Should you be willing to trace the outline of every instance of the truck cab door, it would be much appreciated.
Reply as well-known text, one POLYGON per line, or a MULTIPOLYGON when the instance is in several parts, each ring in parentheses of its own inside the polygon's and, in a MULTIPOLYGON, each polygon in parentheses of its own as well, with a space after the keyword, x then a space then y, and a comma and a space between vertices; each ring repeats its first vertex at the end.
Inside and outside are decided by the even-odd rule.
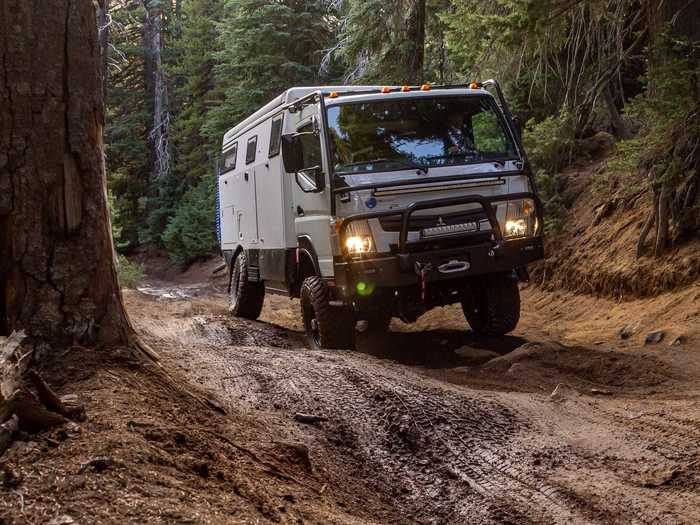
POLYGON ((313 176, 303 171, 293 176, 292 192, 295 222, 295 231, 297 238, 303 236, 309 238, 316 252, 322 276, 333 276, 333 257, 330 234, 330 191, 328 181, 328 168, 326 161, 327 155, 324 155, 324 138, 319 116, 320 104, 312 104, 303 108, 296 128, 302 147, 305 169, 319 167, 322 171, 325 183, 322 191, 316 191, 313 176), (319 133, 313 133, 316 128, 319 133))

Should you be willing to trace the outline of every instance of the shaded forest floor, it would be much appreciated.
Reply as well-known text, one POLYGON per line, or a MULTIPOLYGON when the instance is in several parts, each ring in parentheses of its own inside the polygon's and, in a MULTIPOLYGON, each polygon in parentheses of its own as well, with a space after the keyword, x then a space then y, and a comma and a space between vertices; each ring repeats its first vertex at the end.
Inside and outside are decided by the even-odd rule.
POLYGON ((221 282, 209 278, 214 262, 197 266, 175 280, 161 271, 138 291, 126 291, 127 308, 144 337, 159 353, 171 379, 119 352, 96 352, 74 347, 47 364, 45 374, 60 393, 76 392, 87 401, 88 422, 21 439, 5 456, 0 516, 8 523, 692 523, 700 521, 700 284, 652 298, 624 303, 532 288, 523 290, 523 319, 513 336, 493 340, 473 338, 458 308, 437 309, 409 327, 395 320, 388 335, 372 339, 362 336, 355 352, 313 352, 304 346, 296 301, 270 296, 258 323, 230 318, 221 282), (644 338, 653 329, 665 332, 660 343, 645 345, 644 338), (321 417, 316 423, 298 421, 300 413, 321 417))

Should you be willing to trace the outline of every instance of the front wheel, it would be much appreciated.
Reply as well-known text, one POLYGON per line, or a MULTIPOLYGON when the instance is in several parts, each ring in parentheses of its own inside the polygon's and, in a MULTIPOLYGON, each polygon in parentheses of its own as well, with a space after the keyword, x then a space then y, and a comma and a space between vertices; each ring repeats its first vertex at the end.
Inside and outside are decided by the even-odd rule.
POLYGON ((314 276, 304 280, 301 287, 300 296, 302 315, 305 331, 310 346, 314 349, 354 349, 354 335, 355 321, 353 313, 349 307, 343 306, 334 306, 330 304, 329 291, 322 279, 314 276))
POLYGON ((229 297, 229 310, 234 316, 250 319, 257 319, 261 312, 264 300, 265 288, 263 282, 254 282, 248 280, 249 270, 247 259, 245 252, 240 252, 236 258, 234 264, 231 281, 229 297))
POLYGON ((497 274, 489 276, 477 285, 473 285, 462 302, 462 306, 465 317, 474 332, 481 335, 503 335, 515 329, 518 323, 520 314, 520 298, 518 284, 511 274, 497 274))

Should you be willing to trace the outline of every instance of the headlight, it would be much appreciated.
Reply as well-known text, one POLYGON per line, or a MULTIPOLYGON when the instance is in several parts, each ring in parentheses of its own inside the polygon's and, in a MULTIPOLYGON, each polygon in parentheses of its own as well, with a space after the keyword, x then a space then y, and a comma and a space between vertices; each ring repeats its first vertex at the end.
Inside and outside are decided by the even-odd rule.
POLYGON ((502 230, 502 234, 505 239, 509 239, 533 236, 538 233, 539 226, 536 211, 535 204, 532 199, 515 200, 495 203, 497 217, 502 230))
POLYGON ((366 221, 354 221, 349 224, 345 231, 345 237, 343 243, 345 249, 349 255, 359 255, 375 251, 374 242, 368 222, 366 221))

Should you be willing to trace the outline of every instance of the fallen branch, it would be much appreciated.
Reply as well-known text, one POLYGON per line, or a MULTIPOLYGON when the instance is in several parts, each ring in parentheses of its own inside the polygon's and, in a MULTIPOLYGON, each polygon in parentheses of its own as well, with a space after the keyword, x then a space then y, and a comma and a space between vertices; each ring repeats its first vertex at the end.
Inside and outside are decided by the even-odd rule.
POLYGON ((294 419, 299 422, 309 424, 314 424, 320 422, 328 421, 328 418, 323 416, 310 414, 301 413, 297 413, 294 415, 294 419))
POLYGON ((205 428, 200 427, 201 430, 215 437, 239 451, 245 454, 254 461, 265 467, 267 472, 283 479, 287 480, 314 491, 318 493, 318 489, 281 470, 273 464, 260 458, 255 452, 247 448, 237 444, 221 434, 205 428))

